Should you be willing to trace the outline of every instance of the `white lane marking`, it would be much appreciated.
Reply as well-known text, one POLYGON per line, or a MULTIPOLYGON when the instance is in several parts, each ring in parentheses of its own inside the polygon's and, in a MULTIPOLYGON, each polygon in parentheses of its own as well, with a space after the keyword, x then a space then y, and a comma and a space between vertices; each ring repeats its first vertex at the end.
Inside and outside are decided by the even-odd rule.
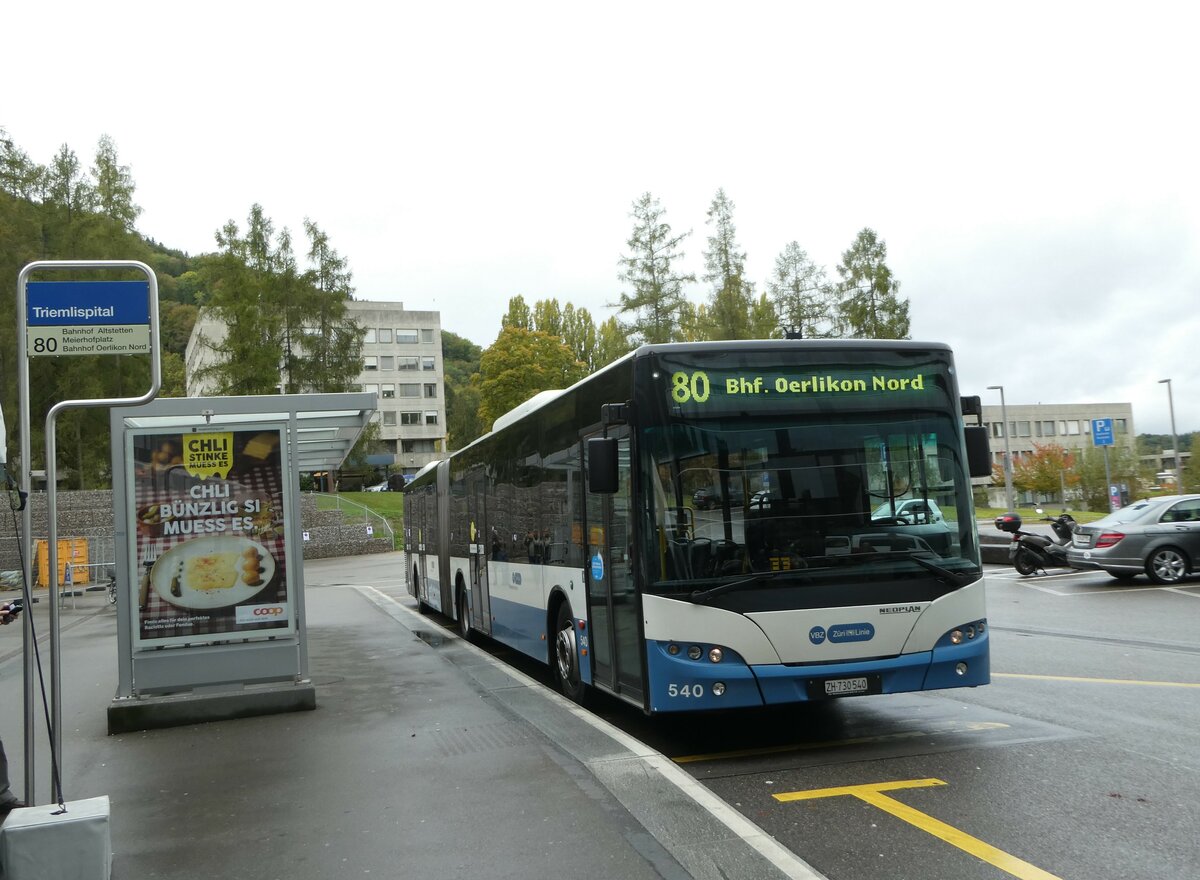
MULTIPOLYGON (((828 880, 813 868, 659 752, 603 720, 592 715, 576 704, 495 658, 465 640, 462 645, 478 657, 499 669, 531 690, 620 744, 647 767, 669 782, 755 850, 786 876, 795 880, 828 880)), ((399 622, 401 614, 427 628, 428 622, 412 609, 370 585, 342 585, 356 590, 399 622)), ((458 635, 447 630, 442 633, 444 637, 458 639, 458 635)))
POLYGON ((1185 589, 1174 587, 1164 587, 1163 590, 1195 598, 1200 598, 1200 593, 1189 592, 1185 589))

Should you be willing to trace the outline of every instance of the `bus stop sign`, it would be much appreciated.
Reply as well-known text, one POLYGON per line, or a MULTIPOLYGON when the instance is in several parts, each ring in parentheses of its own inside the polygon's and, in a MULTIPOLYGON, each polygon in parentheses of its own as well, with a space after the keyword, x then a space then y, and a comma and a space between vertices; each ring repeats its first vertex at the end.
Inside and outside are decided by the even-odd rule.
POLYGON ((27 356, 145 354, 150 352, 150 319, 149 286, 148 281, 91 281, 35 282, 27 282, 27 356))

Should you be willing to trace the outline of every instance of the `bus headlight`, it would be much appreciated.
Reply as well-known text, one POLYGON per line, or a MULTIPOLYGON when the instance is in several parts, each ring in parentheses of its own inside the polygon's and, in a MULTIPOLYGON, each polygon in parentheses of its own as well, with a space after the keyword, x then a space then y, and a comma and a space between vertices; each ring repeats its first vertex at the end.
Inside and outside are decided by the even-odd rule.
POLYGON ((697 645, 693 645, 689 647, 687 653, 690 660, 699 660, 703 653, 703 649, 697 645))
POLYGON ((968 667, 965 662, 960 662, 956 664, 955 671, 958 676, 963 676, 967 673, 968 667))
POLYGON ((951 632, 950 637, 951 644, 958 645, 962 643, 964 639, 963 631, 959 630, 955 630, 951 632))
POLYGON ((667 648, 668 653, 673 656, 678 655, 680 651, 680 647, 674 643, 670 643, 667 648))
POLYGON ((720 663, 723 658, 723 650, 719 647, 714 647, 709 650, 708 655, 709 660, 713 663, 720 663))
POLYGON ((715 682, 712 686, 712 693, 718 697, 723 696, 726 690, 726 685, 722 682, 715 682))

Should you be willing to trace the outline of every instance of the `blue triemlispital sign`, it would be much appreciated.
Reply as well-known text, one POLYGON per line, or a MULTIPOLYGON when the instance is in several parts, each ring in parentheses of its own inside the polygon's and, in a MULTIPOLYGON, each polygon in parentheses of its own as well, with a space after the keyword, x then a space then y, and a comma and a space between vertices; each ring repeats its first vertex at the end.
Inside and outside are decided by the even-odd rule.
POLYGON ((31 357, 45 355, 129 354, 142 354, 150 352, 150 318, 149 285, 147 281, 70 281, 66 282, 28 282, 26 286, 27 355, 31 357))

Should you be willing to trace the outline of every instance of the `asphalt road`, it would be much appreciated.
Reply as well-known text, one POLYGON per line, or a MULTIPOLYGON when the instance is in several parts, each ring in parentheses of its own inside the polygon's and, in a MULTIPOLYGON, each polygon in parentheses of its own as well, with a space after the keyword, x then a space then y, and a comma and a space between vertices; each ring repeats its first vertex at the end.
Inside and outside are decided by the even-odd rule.
POLYGON ((1075 878, 1179 878, 1200 876, 1200 661, 1200 579, 1169 590, 1143 581, 1121 586, 1104 574, 1069 572, 1027 579, 1002 566, 988 566, 993 683, 986 687, 912 695, 862 697, 792 710, 680 720, 648 719, 606 700, 598 710, 667 755, 832 880, 965 880, 1075 878))

